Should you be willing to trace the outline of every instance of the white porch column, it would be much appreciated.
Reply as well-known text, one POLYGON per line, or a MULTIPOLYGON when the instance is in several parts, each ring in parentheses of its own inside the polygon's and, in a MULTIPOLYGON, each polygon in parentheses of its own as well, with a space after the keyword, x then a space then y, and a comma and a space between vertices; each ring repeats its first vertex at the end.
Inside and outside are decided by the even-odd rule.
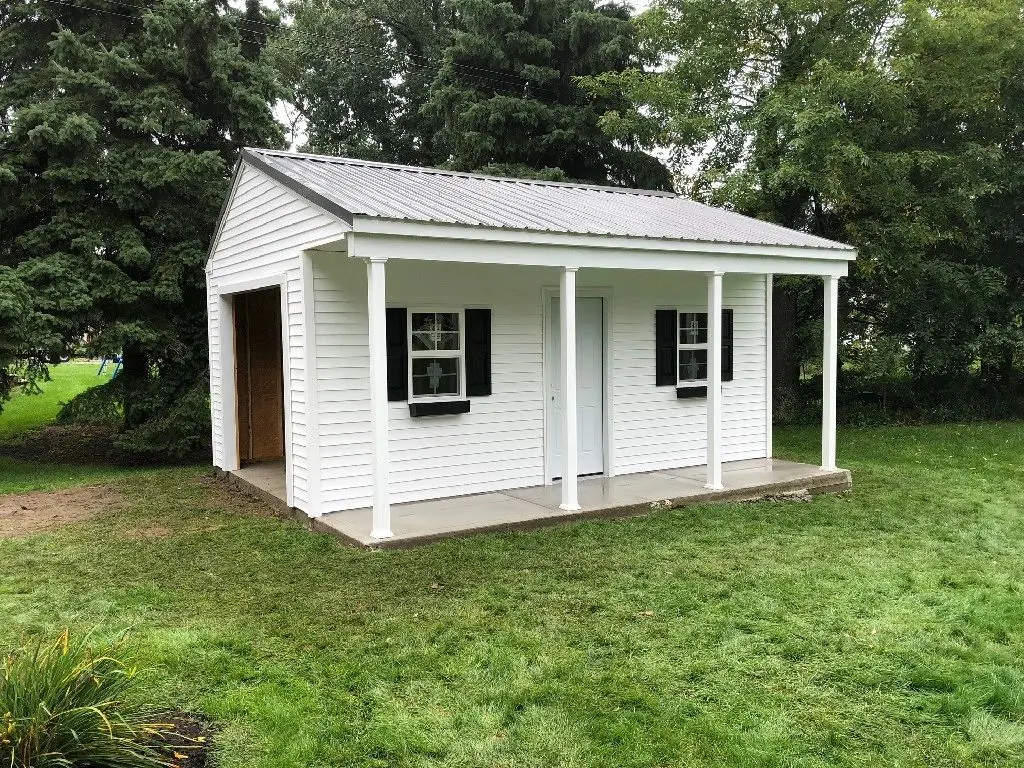
POLYGON ((708 361, 707 384, 707 475, 706 488, 716 490, 723 489, 721 463, 721 422, 722 382, 721 378, 722 344, 722 294, 723 272, 708 273, 708 361))
POLYGON ((561 509, 569 511, 579 510, 578 495, 578 444, 577 403, 576 338, 576 267, 564 267, 560 281, 561 366, 564 422, 563 426, 564 442, 563 449, 562 492, 561 509))
POLYGON ((771 272, 765 276, 765 318, 766 340, 765 400, 766 438, 766 459, 771 459, 773 455, 773 390, 774 386, 773 367, 773 284, 774 276, 771 272))
POLYGON ((370 373, 370 401, 373 443, 373 503, 371 537, 379 539, 392 537, 389 494, 387 369, 386 332, 385 267, 387 258, 372 257, 366 260, 367 266, 370 373))
POLYGON ((824 279, 824 329, 823 352, 823 397, 822 420, 822 468, 828 470, 836 470, 836 416, 838 341, 838 289, 839 277, 827 275, 824 279))

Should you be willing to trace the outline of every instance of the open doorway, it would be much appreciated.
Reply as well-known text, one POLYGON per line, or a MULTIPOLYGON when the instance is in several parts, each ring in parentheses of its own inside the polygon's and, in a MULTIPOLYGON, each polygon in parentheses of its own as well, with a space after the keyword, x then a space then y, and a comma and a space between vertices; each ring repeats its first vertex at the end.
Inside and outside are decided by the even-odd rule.
POLYGON ((236 372, 238 454, 240 467, 257 462, 283 461, 285 454, 283 358, 281 336, 281 297, 279 287, 235 294, 233 301, 236 372))

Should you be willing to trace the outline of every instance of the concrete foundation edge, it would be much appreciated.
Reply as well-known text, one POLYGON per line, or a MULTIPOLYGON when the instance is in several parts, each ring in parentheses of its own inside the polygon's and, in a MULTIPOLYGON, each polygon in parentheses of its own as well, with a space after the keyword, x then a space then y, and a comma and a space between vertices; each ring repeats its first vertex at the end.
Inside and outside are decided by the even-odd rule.
POLYGON ((706 504, 757 500, 769 496, 806 491, 812 495, 844 492, 852 488, 852 477, 850 471, 842 469, 809 478, 782 481, 740 489, 726 489, 697 495, 666 499, 616 507, 548 515, 531 520, 470 528, 459 531, 428 534, 396 540, 383 540, 369 545, 352 538, 293 507, 289 507, 280 499, 229 472, 215 468, 216 475, 240 490, 258 498, 282 514, 293 518, 309 530, 327 534, 352 546, 371 549, 392 549, 413 547, 444 539, 491 532, 512 531, 527 531, 578 520, 642 516, 670 509, 706 504))

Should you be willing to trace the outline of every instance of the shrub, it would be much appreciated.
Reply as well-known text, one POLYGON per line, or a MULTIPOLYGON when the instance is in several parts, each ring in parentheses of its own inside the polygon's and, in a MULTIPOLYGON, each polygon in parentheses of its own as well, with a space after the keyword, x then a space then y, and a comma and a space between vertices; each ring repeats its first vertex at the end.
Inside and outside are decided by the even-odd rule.
POLYGON ((203 380, 191 386, 166 411, 119 435, 115 442, 115 447, 131 461, 181 461, 207 459, 211 456, 211 421, 208 382, 203 380))
POLYGON ((152 407, 147 419, 128 429, 124 429, 124 389, 119 376, 107 383, 84 391, 62 406, 57 418, 57 424, 68 428, 97 430, 101 428, 109 430, 110 442, 101 457, 127 464, 170 462, 208 459, 211 454, 211 428, 208 380, 204 378, 190 385, 173 401, 160 401, 159 407, 152 407))
POLYGON ((0 455, 13 457, 25 461, 44 463, 60 463, 92 465, 119 461, 120 457, 113 446, 119 430, 113 427, 81 425, 53 425, 22 433, 12 440, 0 444, 0 455))
POLYGON ((0 765, 4 768, 71 768, 76 765, 97 768, 148 768, 170 765, 153 746, 164 730, 153 710, 130 702, 130 695, 136 672, 116 657, 123 647, 119 642, 102 653, 94 653, 82 642, 73 645, 66 630, 53 644, 28 646, 7 655, 0 670, 0 765))
POLYGON ((121 400, 122 396, 119 378, 115 377, 107 383, 87 389, 63 404, 56 418, 56 424, 119 427, 123 421, 123 406, 121 400))

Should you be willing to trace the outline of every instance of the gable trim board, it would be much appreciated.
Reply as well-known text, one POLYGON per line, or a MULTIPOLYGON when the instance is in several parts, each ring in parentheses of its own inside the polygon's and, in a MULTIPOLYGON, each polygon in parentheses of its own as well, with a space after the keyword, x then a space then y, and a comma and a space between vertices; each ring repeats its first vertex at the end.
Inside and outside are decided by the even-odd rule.
MULTIPOLYGON (((576 297, 601 296, 604 316, 604 463, 606 476, 704 464, 710 399, 655 383, 655 309, 706 305, 708 274, 724 274, 723 307, 733 311, 733 380, 721 384, 721 458, 727 460, 771 457, 771 280, 774 273, 822 275, 830 292, 857 254, 847 246, 676 200, 675 196, 563 183, 553 184, 246 150, 236 170, 207 265, 214 464, 229 471, 238 468, 234 413, 231 295, 276 284, 281 292, 281 339, 284 374, 286 503, 311 515, 374 505, 372 418, 369 408, 368 261, 386 270, 385 307, 488 310, 488 337, 474 339, 474 355, 489 353, 490 369, 453 406, 412 408, 407 395, 387 403, 387 504, 550 483, 547 335, 551 298, 558 295, 559 272, 578 269, 576 297), (659 236, 658 216, 642 213, 649 211, 704 211, 718 224, 714 240, 659 236), (353 168, 369 180, 364 189, 346 189, 337 181, 353 168), (596 232, 603 211, 617 217, 618 232, 596 232), (620 203, 637 212, 635 227, 614 209, 620 203), (572 231, 573 205, 580 205, 581 231, 572 231)), ((469 374, 468 336, 462 352, 469 374)))
POLYGON ((272 179, 325 211, 334 215, 349 224, 353 223, 353 214, 328 198, 301 184, 297 183, 294 179, 261 158, 258 154, 251 152, 244 152, 244 161, 256 168, 272 179))

